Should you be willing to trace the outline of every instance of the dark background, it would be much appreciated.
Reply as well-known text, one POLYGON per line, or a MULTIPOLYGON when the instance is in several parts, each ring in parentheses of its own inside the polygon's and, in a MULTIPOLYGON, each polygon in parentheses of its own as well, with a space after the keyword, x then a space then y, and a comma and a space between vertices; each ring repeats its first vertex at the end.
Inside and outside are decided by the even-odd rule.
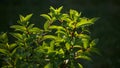
POLYGON ((34 14, 31 20, 32 23, 37 24, 35 25, 41 28, 44 22, 44 20, 41 16, 40 18, 40 14, 44 13, 48 13, 49 11, 49 7, 52 6, 57 7, 64 6, 63 11, 65 12, 69 12, 69 9, 74 9, 80 12, 82 12, 82 16, 85 16, 90 18, 93 17, 100 17, 100 18, 94 25, 90 27, 90 29, 92 33, 92 37, 95 38, 99 38, 99 42, 97 46, 99 48, 102 55, 102 56, 97 55, 93 55, 93 62, 89 63, 90 62, 85 62, 84 64, 85 68, 120 68, 120 0, 0 0, 0 32, 8 32, 10 31, 9 26, 15 24, 16 22, 19 18, 19 14, 26 15, 32 13, 34 14))

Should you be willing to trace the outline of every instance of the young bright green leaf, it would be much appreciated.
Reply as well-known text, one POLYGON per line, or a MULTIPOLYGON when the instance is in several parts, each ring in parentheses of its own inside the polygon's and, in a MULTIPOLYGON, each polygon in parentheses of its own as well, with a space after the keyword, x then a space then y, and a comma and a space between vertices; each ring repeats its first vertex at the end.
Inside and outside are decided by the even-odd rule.
POLYGON ((52 35, 47 35, 43 36, 43 39, 52 39, 56 40, 58 38, 56 36, 52 35))
POLYGON ((64 6, 62 6, 58 8, 57 11, 59 13, 60 13, 63 7, 64 6))
POLYGON ((55 32, 56 34, 61 33, 59 34, 67 35, 64 31, 59 30, 55 32))
POLYGON ((52 29, 63 30, 65 31, 65 28, 61 26, 60 26, 53 25, 48 28, 52 29))
POLYGON ((67 50, 69 51, 70 47, 70 44, 68 43, 65 44, 67 50))
POLYGON ((31 18, 33 14, 30 14, 25 17, 21 15, 20 16, 20 22, 26 22, 31 18))
POLYGON ((24 19, 24 21, 27 21, 31 19, 29 18, 31 18, 33 14, 31 14, 27 15, 24 19))
POLYGON ((64 50, 62 48, 59 50, 59 54, 64 54, 64 50))
POLYGON ((48 21, 47 20, 44 24, 44 30, 48 30, 49 26, 50 26, 50 22, 48 21))
POLYGON ((41 16, 48 20, 51 20, 51 17, 49 15, 45 14, 41 14, 40 16, 41 16))
POLYGON ((89 57, 85 55, 80 55, 75 58, 77 59, 83 59, 91 61, 93 60, 89 57))
POLYGON ((77 28, 83 26, 83 25, 87 25, 90 26, 88 25, 94 24, 95 21, 99 19, 98 18, 94 18, 90 19, 86 18, 81 18, 80 22, 78 22, 76 26, 77 28))
POLYGON ((10 28, 13 28, 17 31, 21 31, 22 32, 26 31, 26 27, 24 26, 16 25, 12 25, 14 26, 10 26, 10 28))

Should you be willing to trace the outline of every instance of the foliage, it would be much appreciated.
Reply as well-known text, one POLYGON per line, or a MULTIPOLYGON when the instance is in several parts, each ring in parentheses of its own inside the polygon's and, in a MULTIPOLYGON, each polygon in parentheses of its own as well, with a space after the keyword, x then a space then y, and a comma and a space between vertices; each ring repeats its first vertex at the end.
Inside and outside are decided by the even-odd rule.
POLYGON ((83 67, 80 62, 76 61, 79 59, 85 59, 91 61, 90 55, 91 57, 91 52, 99 53, 95 47, 96 43, 99 40, 97 39, 92 39, 90 36, 90 31, 88 30, 88 26, 92 25, 98 18, 92 18, 90 19, 85 17, 81 17, 81 13, 79 13, 75 10, 70 9, 69 13, 61 13, 61 11, 63 7, 56 9, 52 7, 50 7, 50 12, 47 14, 42 14, 40 15, 46 19, 46 21, 44 24, 44 29, 40 29, 40 28, 34 26, 34 24, 31 24, 29 21, 33 14, 30 14, 24 17, 25 16, 20 15, 20 19, 17 23, 17 25, 13 25, 9 28, 14 28, 12 29, 16 30, 8 34, 12 35, 15 39, 14 42, 10 43, 7 34, 9 33, 1 33, 0 38, 0 55, 2 62, 2 68, 42 68, 83 68, 83 67))

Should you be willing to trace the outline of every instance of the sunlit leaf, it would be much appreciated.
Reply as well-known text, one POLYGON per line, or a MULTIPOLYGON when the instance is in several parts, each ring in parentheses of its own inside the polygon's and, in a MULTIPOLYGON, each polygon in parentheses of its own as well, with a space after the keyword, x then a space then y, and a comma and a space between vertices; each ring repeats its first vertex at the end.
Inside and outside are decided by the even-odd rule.
POLYGON ((86 34, 79 34, 80 39, 81 38, 84 38, 90 40, 90 36, 86 34))
POLYGON ((59 26, 53 25, 48 28, 53 29, 64 30, 65 32, 65 28, 61 26, 59 26))
POLYGON ((46 21, 44 24, 44 29, 47 30, 48 30, 48 28, 50 25, 49 21, 46 21))
POLYGON ((85 25, 89 25, 94 24, 95 21, 99 19, 100 18, 94 18, 90 19, 86 18, 82 18, 81 17, 80 22, 78 22, 76 26, 77 28, 82 26, 85 25))
POLYGON ((44 38, 42 39, 52 39, 56 40, 58 38, 56 36, 50 35, 46 35, 42 37, 44 38))
POLYGON ((25 17, 21 15, 20 16, 20 21, 22 22, 26 22, 31 18, 33 14, 28 14, 30 15, 26 15, 25 17))
POLYGON ((22 31, 22 32, 26 31, 26 27, 24 26, 16 25, 12 25, 14 26, 10 26, 10 28, 13 28, 17 31, 22 31))
POLYGON ((58 33, 66 35, 67 34, 63 31, 59 31, 61 30, 57 31, 54 33, 58 33))
POLYGON ((63 7, 64 6, 62 6, 58 8, 57 11, 59 13, 60 13, 63 7))
POLYGON ((24 21, 27 21, 31 19, 29 18, 31 18, 33 14, 31 14, 27 15, 24 19, 24 21))
POLYGON ((83 59, 91 61, 93 60, 88 56, 84 55, 80 55, 75 58, 77 59, 83 59))
POLYGON ((46 14, 42 14, 39 16, 41 16, 48 20, 51 20, 50 16, 46 14))

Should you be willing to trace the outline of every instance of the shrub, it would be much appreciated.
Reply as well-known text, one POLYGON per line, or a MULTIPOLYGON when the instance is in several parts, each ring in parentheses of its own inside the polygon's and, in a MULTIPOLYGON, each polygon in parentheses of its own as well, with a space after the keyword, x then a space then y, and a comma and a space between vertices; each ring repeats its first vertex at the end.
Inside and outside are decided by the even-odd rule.
POLYGON ((2 68, 45 68, 81 68, 83 67, 80 62, 76 61, 79 59, 85 59, 91 61, 90 54, 91 56, 91 52, 99 53, 95 47, 96 43, 99 40, 97 39, 92 39, 90 36, 90 32, 88 29, 88 27, 94 23, 98 18, 92 18, 90 19, 85 17, 81 17, 81 13, 79 13, 75 10, 70 9, 69 13, 61 13, 61 11, 63 7, 57 8, 59 9, 55 9, 52 7, 50 7, 50 12, 47 14, 42 14, 40 15, 46 19, 46 21, 44 24, 44 28, 42 29, 39 28, 34 26, 34 24, 31 24, 29 21, 33 14, 30 14, 24 17, 25 16, 20 15, 20 19, 21 20, 17 21, 17 25, 13 25, 9 27, 14 29, 14 31, 10 33, 1 33, 0 38, 0 60, 3 62, 0 62, 2 64, 2 68), (10 42, 7 35, 9 34, 12 35, 15 39, 11 40, 14 42, 10 42))

